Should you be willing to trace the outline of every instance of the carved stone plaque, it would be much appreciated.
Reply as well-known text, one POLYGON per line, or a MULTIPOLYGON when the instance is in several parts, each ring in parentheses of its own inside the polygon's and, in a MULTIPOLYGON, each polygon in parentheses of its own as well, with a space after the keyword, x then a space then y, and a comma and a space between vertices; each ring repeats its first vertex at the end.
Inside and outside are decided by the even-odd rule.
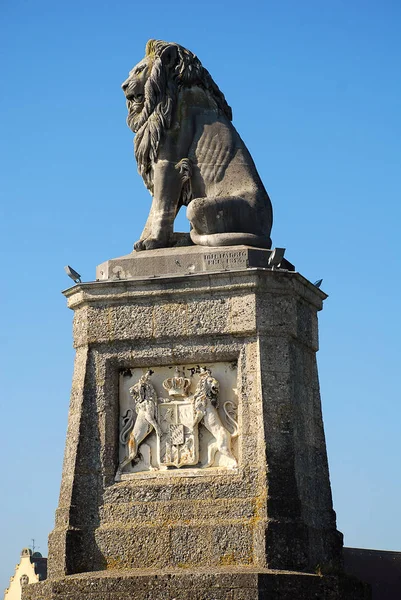
POLYGON ((120 436, 119 465, 115 481, 126 478, 132 474, 143 471, 192 468, 205 469, 210 467, 233 468, 237 466, 238 409, 237 392, 237 363, 224 362, 201 365, 179 365, 126 370, 120 376, 120 436))

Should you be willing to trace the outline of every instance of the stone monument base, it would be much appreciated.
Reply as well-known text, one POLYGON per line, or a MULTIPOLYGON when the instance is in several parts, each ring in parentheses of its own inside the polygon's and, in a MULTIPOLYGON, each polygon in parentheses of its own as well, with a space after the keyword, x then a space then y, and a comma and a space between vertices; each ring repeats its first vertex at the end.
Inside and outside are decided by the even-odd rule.
POLYGON ((272 268, 271 251, 241 246, 226 248, 182 248, 146 251, 107 261, 97 268, 97 281, 79 284, 64 292, 74 313, 74 342, 76 354, 62 482, 54 529, 49 538, 48 581, 23 587, 23 600, 369 600, 367 587, 343 575, 341 534, 337 530, 332 502, 317 371, 318 329, 317 314, 326 295, 283 261, 272 268))
POLYGON ((160 571, 93 572, 50 580, 30 585, 24 588, 23 600, 82 600, 86 599, 101 600, 260 600, 272 598, 282 600, 370 600, 370 587, 352 578, 344 576, 325 576, 293 572, 228 568, 223 571, 209 569, 191 573, 180 570, 166 572, 160 571))

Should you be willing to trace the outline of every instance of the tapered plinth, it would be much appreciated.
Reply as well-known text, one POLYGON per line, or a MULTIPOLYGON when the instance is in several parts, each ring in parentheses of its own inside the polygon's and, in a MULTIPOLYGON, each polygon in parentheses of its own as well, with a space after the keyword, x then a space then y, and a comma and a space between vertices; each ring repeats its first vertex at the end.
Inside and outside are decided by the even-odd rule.
MULTIPOLYGON (((43 587, 33 586, 24 598, 127 598, 227 599, 286 598, 367 598, 362 588, 342 577, 342 535, 337 531, 331 496, 315 354, 318 348, 317 314, 326 295, 296 272, 249 266, 249 260, 237 261, 248 249, 231 247, 220 271, 210 272, 201 266, 225 253, 198 248, 199 257, 189 257, 194 273, 157 276, 157 260, 144 275, 124 280, 121 270, 111 279, 78 285, 65 292, 74 315, 74 338, 76 356, 62 484, 55 528, 49 539, 49 578, 43 587), (203 364, 216 373, 230 372, 222 386, 223 400, 234 400, 239 435, 231 438, 235 467, 217 452, 215 463, 155 469, 146 457, 157 450, 150 440, 137 462, 119 479, 116 474, 121 456, 121 396, 125 376, 135 378, 135 373, 180 368, 194 371, 203 364), (154 595, 144 596, 146 585, 154 590, 154 595), (195 592, 186 590, 192 580, 195 592), (330 577, 315 576, 330 573, 330 577)), ((205 444, 214 440, 201 421, 199 425, 199 457, 205 444)))

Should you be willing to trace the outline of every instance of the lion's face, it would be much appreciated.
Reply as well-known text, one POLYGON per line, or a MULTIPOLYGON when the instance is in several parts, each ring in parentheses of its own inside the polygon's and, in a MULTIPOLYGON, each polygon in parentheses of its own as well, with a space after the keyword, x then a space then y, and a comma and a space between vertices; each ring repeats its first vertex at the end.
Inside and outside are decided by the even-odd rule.
POLYGON ((215 378, 211 376, 207 376, 205 379, 204 384, 204 389, 207 397, 212 400, 216 400, 217 402, 217 398, 219 393, 219 383, 215 378))
POLYGON ((135 401, 139 396, 139 388, 138 384, 135 384, 135 385, 129 388, 129 393, 135 401))
POLYGON ((145 101, 145 87, 152 69, 153 61, 151 57, 147 56, 141 61, 130 71, 129 76, 121 85, 127 100, 126 102, 128 111, 127 124, 133 132, 137 132, 137 126, 145 101))

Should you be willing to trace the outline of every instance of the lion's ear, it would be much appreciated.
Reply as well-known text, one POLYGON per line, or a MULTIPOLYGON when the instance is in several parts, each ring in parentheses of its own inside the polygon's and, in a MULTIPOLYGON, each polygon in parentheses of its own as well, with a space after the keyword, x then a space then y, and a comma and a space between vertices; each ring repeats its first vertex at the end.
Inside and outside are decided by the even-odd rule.
POLYGON ((168 45, 163 51, 160 56, 161 62, 162 60, 163 65, 169 68, 173 67, 177 61, 178 51, 177 47, 174 45, 168 45))

